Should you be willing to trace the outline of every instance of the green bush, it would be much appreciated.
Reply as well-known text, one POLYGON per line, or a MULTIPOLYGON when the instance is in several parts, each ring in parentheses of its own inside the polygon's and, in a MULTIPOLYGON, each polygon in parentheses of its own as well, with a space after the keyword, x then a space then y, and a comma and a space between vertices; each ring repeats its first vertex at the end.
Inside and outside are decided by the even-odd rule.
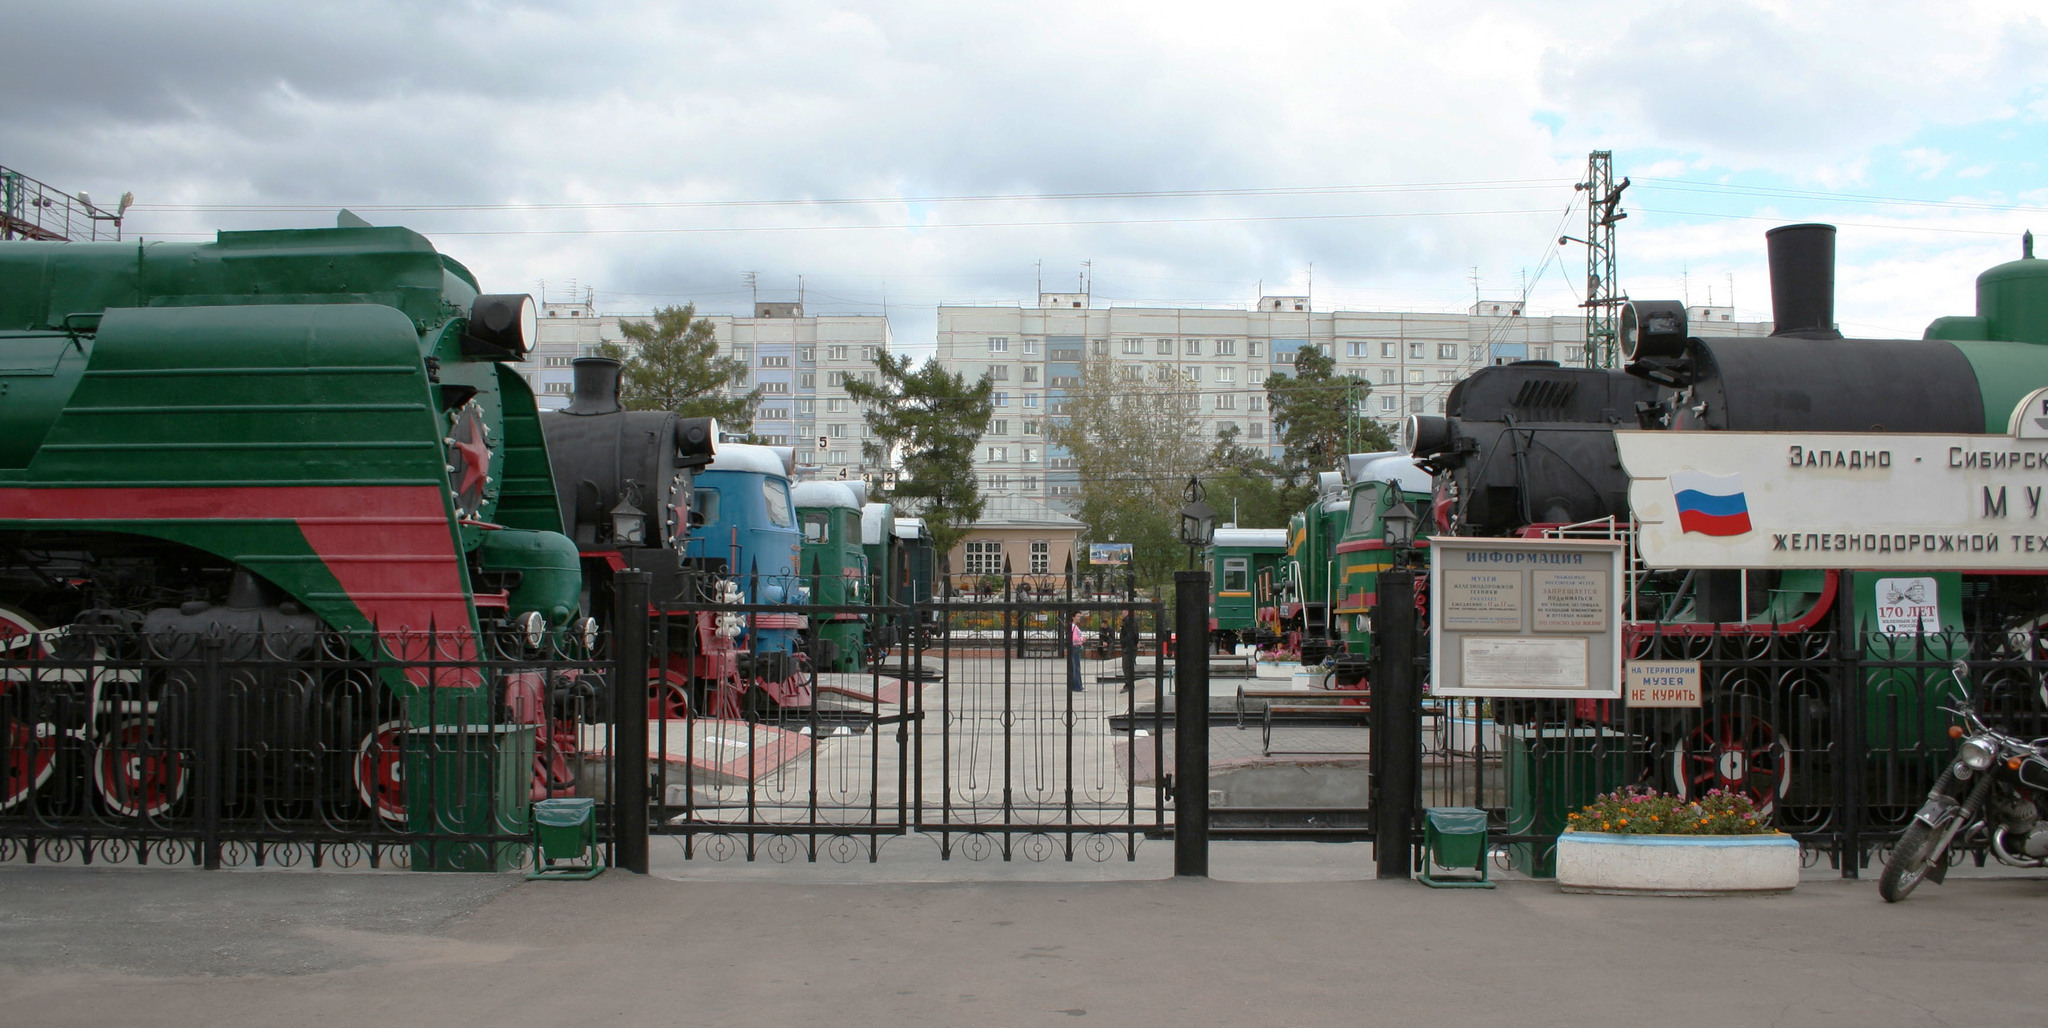
POLYGON ((1617 834, 1730 835, 1773 834, 1766 815, 1760 813, 1746 796, 1716 788, 1694 801, 1639 786, 1629 786, 1601 796, 1577 813, 1569 814, 1567 830, 1617 834))

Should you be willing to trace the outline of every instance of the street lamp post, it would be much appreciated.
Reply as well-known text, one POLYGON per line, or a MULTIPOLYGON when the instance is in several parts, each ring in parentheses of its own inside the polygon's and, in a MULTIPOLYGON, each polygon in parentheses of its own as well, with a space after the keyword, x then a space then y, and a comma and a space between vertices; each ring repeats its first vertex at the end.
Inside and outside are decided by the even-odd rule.
POLYGON ((1188 503, 1181 507, 1178 534, 1180 540, 1189 547, 1189 570, 1195 570, 1195 554, 1198 549, 1206 548, 1213 541, 1215 521, 1215 511, 1203 501, 1204 490, 1197 477, 1191 476, 1185 490, 1188 503))
POLYGON ((1412 549, 1419 518, 1397 494, 1394 505, 1383 514, 1384 539, 1393 557, 1392 566, 1380 574, 1374 616, 1374 649, 1380 660, 1373 686, 1375 715, 1370 728, 1370 744, 1380 783, 1375 801, 1377 874, 1381 878, 1407 878, 1411 870, 1415 800, 1420 778, 1420 698, 1415 655, 1418 631, 1412 549))

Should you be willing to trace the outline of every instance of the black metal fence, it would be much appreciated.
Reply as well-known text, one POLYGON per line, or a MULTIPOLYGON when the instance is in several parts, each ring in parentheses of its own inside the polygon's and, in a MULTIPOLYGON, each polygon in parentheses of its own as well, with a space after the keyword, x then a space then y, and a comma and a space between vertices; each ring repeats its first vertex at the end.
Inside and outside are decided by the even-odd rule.
POLYGON ((1979 708, 2028 738, 2047 734, 2048 650, 2035 630, 1967 636, 1886 636, 1872 633, 1697 631, 1675 626, 1631 636, 1629 658, 1699 661, 1703 688, 1698 708, 1630 707, 1625 700, 1441 700, 1425 705, 1421 805, 1481 807, 1490 813, 1491 838, 1512 870, 1546 875, 1554 865, 1554 844, 1569 815, 1601 793, 1634 784, 1696 797, 1716 788, 1744 794, 1767 814, 1769 824, 1799 839, 1811 863, 1824 859, 1853 878, 1901 831, 1954 750, 1947 729, 1956 719, 1939 709, 1959 696, 1949 662, 1967 657, 1979 708))
POLYGON ((0 648, 0 861, 164 864, 357 866, 460 870, 513 868, 529 859, 528 804, 552 796, 606 796, 601 762, 610 742, 609 666, 580 642, 482 637, 466 632, 343 633, 262 627, 217 633, 150 631, 147 625, 78 624, 44 632, 13 626, 0 648))
POLYGON ((886 846, 922 839, 943 859, 1126 859, 1168 823, 1160 735, 1135 715, 1162 702, 1156 647, 1164 607, 1132 598, 1076 598, 1014 590, 1001 600, 889 607, 675 604, 655 617, 648 637, 655 677, 649 714, 651 832, 676 839, 686 859, 877 861, 886 846), (1070 643, 1077 622, 1084 641, 1070 643))

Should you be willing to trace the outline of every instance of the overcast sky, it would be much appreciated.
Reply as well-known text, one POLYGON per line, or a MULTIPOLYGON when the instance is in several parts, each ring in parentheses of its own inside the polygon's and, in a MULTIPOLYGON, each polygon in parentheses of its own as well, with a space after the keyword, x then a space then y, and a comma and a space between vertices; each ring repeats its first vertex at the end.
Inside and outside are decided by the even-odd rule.
POLYGON ((1265 292, 1311 292, 1318 309, 1455 310, 1527 288, 1532 313, 1574 312, 1584 287, 1584 249, 1556 239, 1585 234, 1581 181, 1590 149, 1612 150, 1616 177, 1630 177, 1618 239, 1621 285, 1631 296, 1735 303, 1744 316, 1769 317, 1762 233, 1775 224, 1816 219, 1841 226, 1838 319, 1849 334, 1917 336, 1933 316, 1971 313, 1974 275, 2017 254, 2022 229, 2048 229, 2048 30, 2037 2, 1457 2, 1240 3, 988 2, 506 3, 334 0, 318 4, 0 0, 8 46, 0 74, 0 164, 102 203, 133 190, 128 236, 196 240, 222 228, 331 225, 336 207, 423 231, 495 291, 594 292, 608 314, 694 300, 703 311, 745 312, 754 271, 762 299, 793 298, 801 275, 812 313, 889 313, 899 343, 929 343, 938 303, 1030 303, 1037 287, 1071 289, 1088 266, 1097 304, 1245 306, 1265 292))

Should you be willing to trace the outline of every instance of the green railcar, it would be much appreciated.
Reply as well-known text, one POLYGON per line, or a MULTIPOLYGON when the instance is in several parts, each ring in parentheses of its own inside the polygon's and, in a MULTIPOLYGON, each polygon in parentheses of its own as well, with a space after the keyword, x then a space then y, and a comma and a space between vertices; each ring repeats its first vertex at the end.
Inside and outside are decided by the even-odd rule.
MULTIPOLYGON (((859 606, 871 602, 867 589, 869 566, 863 543, 862 509, 865 492, 855 484, 833 481, 800 482, 790 492, 802 530, 801 573, 811 589, 811 604, 824 607, 859 606)), ((858 671, 864 666, 866 653, 866 622, 862 612, 821 610, 811 615, 809 630, 817 644, 819 671, 858 671)))
POLYGON ((1222 653, 1241 643, 1268 647, 1279 642, 1276 602, 1278 570, 1287 556, 1288 532, 1283 529, 1243 529, 1228 527, 1217 529, 1205 558, 1211 577, 1210 631, 1212 644, 1222 653))

